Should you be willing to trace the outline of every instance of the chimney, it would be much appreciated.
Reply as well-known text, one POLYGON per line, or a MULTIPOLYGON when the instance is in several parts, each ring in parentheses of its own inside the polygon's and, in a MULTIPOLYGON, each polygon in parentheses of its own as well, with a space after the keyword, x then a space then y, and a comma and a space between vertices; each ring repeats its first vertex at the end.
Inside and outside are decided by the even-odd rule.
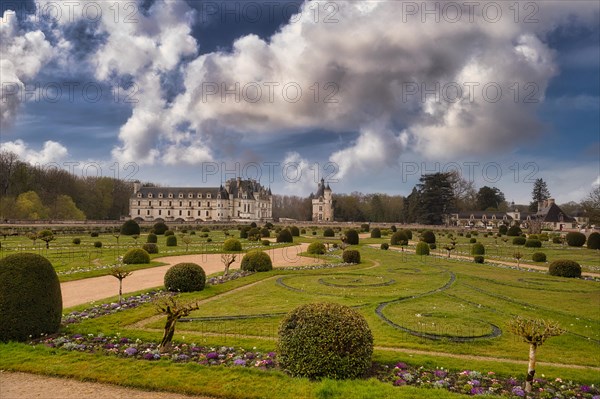
POLYGON ((138 193, 140 190, 142 185, 141 185, 140 181, 135 181, 133 184, 134 194, 138 193))
POLYGON ((543 209, 545 205, 545 201, 538 201, 538 212, 539 212, 543 209))
POLYGON ((552 198, 549 198, 547 201, 547 207, 548 207, 552 206, 555 202, 556 201, 552 198))

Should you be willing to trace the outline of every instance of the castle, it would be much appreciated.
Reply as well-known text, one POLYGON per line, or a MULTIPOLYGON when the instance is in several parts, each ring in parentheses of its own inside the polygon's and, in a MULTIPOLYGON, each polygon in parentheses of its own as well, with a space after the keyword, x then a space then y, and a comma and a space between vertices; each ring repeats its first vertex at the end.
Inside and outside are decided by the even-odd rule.
POLYGON ((332 195, 332 191, 328 183, 326 186, 324 179, 321 179, 316 194, 312 195, 312 220, 315 222, 332 222, 334 219, 332 195))
POLYGON ((239 178, 226 180, 225 186, 200 188, 170 187, 142 187, 140 182, 134 182, 134 191, 130 199, 130 218, 139 221, 163 221, 186 222, 215 221, 272 221, 273 200, 271 190, 264 187, 254 180, 243 180, 239 178))

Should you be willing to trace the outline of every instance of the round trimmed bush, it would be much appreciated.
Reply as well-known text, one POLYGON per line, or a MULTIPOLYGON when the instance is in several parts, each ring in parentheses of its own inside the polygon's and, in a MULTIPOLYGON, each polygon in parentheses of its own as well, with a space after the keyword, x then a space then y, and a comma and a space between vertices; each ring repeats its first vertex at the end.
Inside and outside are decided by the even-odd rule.
POLYGON ((161 222, 158 222, 153 225, 153 227, 152 232, 157 235, 164 235, 167 230, 169 230, 167 225, 165 223, 161 222))
POLYGON ((520 227, 516 225, 512 225, 507 231, 506 235, 509 236, 520 236, 522 232, 522 231, 520 227))
POLYGON ((560 236, 556 236, 552 238, 552 242, 555 244, 562 244, 563 242, 562 238, 560 236))
POLYGON ((410 240, 412 240, 413 236, 412 231, 407 229, 402 229, 404 230, 400 230, 405 233, 406 237, 410 240))
POLYGON ((538 239, 527 239, 524 245, 526 246, 524 247, 534 248, 538 248, 542 247, 542 242, 538 239))
POLYGON ((361 224, 361 232, 369 232, 370 230, 370 225, 368 224, 361 224))
POLYGON ((251 228, 257 228, 257 226, 256 222, 251 222, 250 227, 251 228))
POLYGON ((549 269, 549 274, 555 276, 565 277, 572 278, 581 277, 581 268, 580 264, 574 261, 568 260, 556 260, 550 264, 549 269))
POLYGON ((252 229, 248 230, 247 235, 248 240, 252 240, 256 241, 260 240, 261 236, 260 230, 257 228, 250 228, 252 229))
POLYGON ((147 243, 157 243, 157 235, 153 233, 149 233, 147 237, 147 243))
POLYGON ((537 239, 535 240, 539 239, 539 236, 536 234, 530 234, 526 237, 529 239, 537 239))
POLYGON ((371 231, 371 238, 381 238, 381 230, 378 228, 373 228, 371 231))
POLYGON ((92 237, 99 237, 99 233, 97 232, 91 232, 90 235, 92 237))
POLYGON ((472 244, 476 243, 477 241, 477 239, 475 238, 470 238, 469 242, 472 244))
POLYGON ((319 241, 316 241, 311 243, 308 247, 307 252, 310 254, 316 254, 320 255, 325 254, 326 250, 325 244, 319 241))
POLYGON ((127 220, 129 221, 124 222, 122 226, 120 231, 122 235, 130 236, 133 235, 139 235, 141 230, 139 225, 136 221, 132 220, 127 220))
POLYGON ((210 229, 207 227, 203 227, 201 230, 201 232, 206 233, 210 233, 210 229))
POLYGON ((437 247, 438 246, 434 243, 430 243, 432 244, 428 244, 430 249, 433 250, 435 250, 437 247))
POLYGON ((429 244, 437 242, 436 241, 436 237, 433 231, 428 230, 424 232, 423 232, 421 237, 424 242, 429 244))
POLYGON ((264 246, 268 246, 272 243, 268 240, 262 240, 261 243, 264 246))
POLYGON ((248 232, 251 228, 249 226, 245 226, 240 229, 240 239, 247 239, 248 237, 248 232))
POLYGON ((393 245, 403 245, 401 244, 407 245, 409 239, 408 238, 405 232, 406 231, 396 231, 392 236, 390 240, 390 244, 393 245))
POLYGON ((364 317, 354 309, 344 305, 329 303, 313 303, 299 306, 286 315, 279 326, 279 338, 277 347, 279 363, 282 369, 296 377, 306 377, 312 379, 326 378, 339 379, 360 378, 370 370, 373 350, 373 336, 364 317))
POLYGON ((94 242, 93 246, 96 248, 102 248, 102 242, 98 241, 97 241, 95 242, 94 242))
POLYGON ((471 250, 471 254, 474 255, 485 255, 485 248, 483 244, 479 243, 475 243, 472 247, 471 250))
POLYGON ((416 248, 416 255, 428 255, 430 254, 430 250, 429 245, 425 242, 421 241, 417 243, 416 248))
POLYGON ((349 230, 345 232, 346 239, 346 243, 350 245, 358 245, 359 241, 359 235, 357 231, 353 229, 349 229, 349 230))
POLYGON ((58 277, 51 263, 45 258, 39 255, 28 253, 20 253, 7 256, 0 260, 0 321, 0 341, 22 341, 45 334, 53 334, 59 330, 62 313, 62 302, 61 289, 58 277))
POLYGON ((290 232, 293 237, 296 236, 300 236, 300 232, 299 228, 295 226, 291 226, 289 229, 290 232))
POLYGON ((568 232, 566 236, 566 241, 569 246, 576 247, 581 247, 585 244, 586 240, 586 238, 585 234, 578 232, 568 232))
POLYGON ((512 243, 514 245, 524 245, 526 242, 526 238, 521 236, 518 236, 513 238, 512 243))
POLYGON ((153 243, 147 243, 143 245, 142 248, 144 250, 149 254, 156 254, 159 252, 157 244, 153 243))
POLYGON ((164 236, 174 236, 174 231, 170 230, 166 230, 164 233, 164 236))
POLYGON ((508 227, 505 225, 503 224, 499 226, 498 229, 499 234, 504 235, 506 235, 508 230, 508 227))
POLYGON ((587 239, 587 248, 595 250, 600 249, 600 233, 596 232, 594 232, 590 234, 590 235, 587 239))
POLYGON ((335 235, 335 234, 334 230, 330 228, 326 228, 325 230, 324 228, 323 236, 326 237, 334 237, 335 235))
POLYGON ((126 252, 126 253, 123 257, 123 264, 145 264, 150 263, 150 258, 149 254, 145 249, 137 248, 132 248, 126 252))
POLYGON ((262 272, 269 271, 273 269, 272 262, 270 256, 266 253, 262 251, 255 250, 247 253, 242 259, 240 268, 245 271, 249 271, 262 272))
POLYGON ((168 235, 166 239, 166 246, 177 246, 177 237, 173 235, 168 235))
POLYGON ((388 250, 389 248, 389 244, 387 243, 382 243, 380 247, 383 250, 388 250))
POLYGON ((292 243, 293 239, 292 235, 290 231, 286 229, 282 229, 278 234, 276 240, 277 243, 292 243))
POLYGON ((535 262, 546 262, 546 260, 547 258, 545 253, 541 252, 535 252, 532 256, 532 260, 535 262))
POLYGON ((75 245, 79 245, 81 243, 81 239, 79 238, 73 238, 72 243, 75 245))
POLYGON ((230 238, 225 241, 223 245, 223 251, 225 252, 229 252, 242 251, 242 245, 240 241, 234 238, 230 238))
POLYGON ((467 238, 471 238, 472 237, 470 233, 466 233, 465 237, 467 238))
POLYGON ((477 256, 474 256, 474 262, 480 264, 484 263, 484 256, 479 255, 475 255, 477 256))
POLYGON ((206 278, 206 274, 202 267, 195 263, 180 263, 169 268, 164 277, 164 285, 167 290, 181 292, 191 292, 200 291, 205 288, 206 278))
POLYGON ((262 238, 266 238, 270 237, 270 230, 268 228, 264 227, 260 230, 260 233, 262 238))
POLYGON ((360 264, 361 262, 361 256, 359 251, 357 250, 345 250, 342 255, 342 258, 345 263, 360 264))

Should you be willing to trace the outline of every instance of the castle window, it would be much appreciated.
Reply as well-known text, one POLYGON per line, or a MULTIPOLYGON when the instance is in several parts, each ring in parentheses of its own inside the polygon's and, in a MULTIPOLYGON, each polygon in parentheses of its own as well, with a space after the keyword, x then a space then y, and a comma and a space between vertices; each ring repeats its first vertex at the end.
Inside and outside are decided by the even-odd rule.
POLYGON ((148 198, 153 198, 153 194, 151 193, 149 193, 148 196, 148 198))
POLYGON ((168 214, 169 217, 171 215, 171 211, 169 209, 168 214))
POLYGON ((180 209, 179 211, 179 216, 183 215, 182 214, 182 212, 180 209))
POLYGON ((211 201, 207 202, 207 207, 208 207, 212 206, 210 204, 210 202, 211 201))
POLYGON ((206 196, 206 198, 210 199, 211 198, 211 194, 209 192, 206 196))
POLYGON ((319 211, 322 211, 323 209, 323 207, 321 206, 319 206, 319 211))
POLYGON ((138 198, 142 198, 142 194, 140 193, 138 193, 137 196, 138 198))
POLYGON ((147 214, 149 217, 150 213, 150 210, 147 210, 147 214))
POLYGON ((169 193, 168 196, 168 198, 173 198, 173 194, 171 193, 169 193))
POLYGON ((198 193, 197 198, 202 198, 202 194, 200 193, 198 193))
POLYGON ((209 216, 209 212, 207 210, 206 212, 206 216, 208 217, 209 216))
POLYGON ((152 206, 152 201, 149 201, 148 204, 148 206, 152 206))
POLYGON ((139 208, 137 211, 138 216, 139 215, 141 214, 141 210, 139 208))
POLYGON ((188 198, 193 198, 193 194, 191 193, 189 193, 188 196, 188 198))
POLYGON ((159 216, 163 213, 162 212, 161 210, 158 210, 158 214, 159 216))
POLYGON ((181 208, 182 204, 182 201, 179 201, 179 205, 181 208))
POLYGON ((163 194, 161 193, 159 193, 158 196, 159 198, 163 198, 163 194))
POLYGON ((198 211, 198 216, 201 216, 201 211, 198 211))
POLYGON ((172 204, 172 201, 169 201, 169 205, 171 208, 172 204))
POLYGON ((183 194, 181 192, 179 195, 179 198, 183 198, 183 194))
POLYGON ((188 217, 189 216, 191 215, 191 211, 188 210, 187 213, 188 217))
POLYGON ((137 201, 137 205, 140 206, 141 206, 141 201, 137 201))
POLYGON ((198 201, 198 205, 196 206, 201 207, 201 201, 198 201))
POLYGON ((189 205, 187 206, 191 207, 192 205, 192 201, 189 201, 189 205))
POLYGON ((159 207, 162 206, 162 201, 159 201, 158 204, 159 207))

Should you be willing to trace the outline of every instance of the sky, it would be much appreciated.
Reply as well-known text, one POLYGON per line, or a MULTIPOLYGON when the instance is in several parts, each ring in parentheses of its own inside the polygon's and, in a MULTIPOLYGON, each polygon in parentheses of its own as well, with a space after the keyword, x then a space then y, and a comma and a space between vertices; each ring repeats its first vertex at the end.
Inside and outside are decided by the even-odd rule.
POLYGON ((534 179, 543 178, 558 203, 582 200, 600 181, 600 3, 596 1, 455 1, 257 1, 139 0, 108 1, 2 0, 0 12, 0 77, 1 83, 0 146, 31 163, 47 167, 60 167, 85 176, 109 176, 173 186, 215 186, 235 176, 258 179, 277 194, 308 196, 323 177, 335 192, 409 194, 421 174, 456 170, 478 187, 486 185, 500 188, 509 202, 529 203, 534 179))

